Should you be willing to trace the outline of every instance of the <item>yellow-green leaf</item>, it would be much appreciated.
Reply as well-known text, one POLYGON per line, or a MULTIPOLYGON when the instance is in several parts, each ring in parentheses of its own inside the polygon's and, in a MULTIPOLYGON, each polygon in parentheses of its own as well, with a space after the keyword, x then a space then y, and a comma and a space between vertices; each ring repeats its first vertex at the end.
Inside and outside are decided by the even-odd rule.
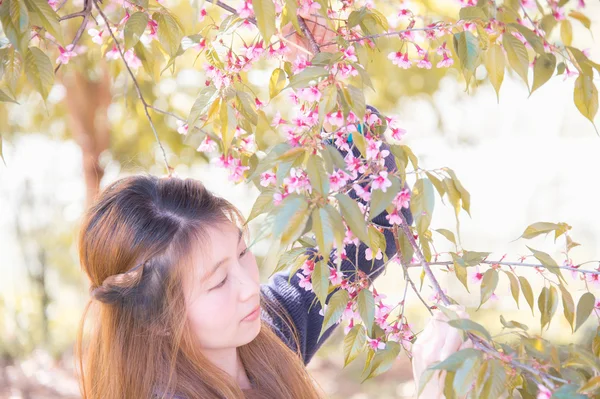
POLYGON ((312 287, 314 292, 321 304, 321 308, 325 308, 324 307, 328 293, 329 281, 329 274, 330 276, 329 266, 326 262, 319 260, 321 261, 316 262, 313 272, 311 275, 311 281, 312 287))
POLYGON ((229 149, 234 135, 237 122, 233 108, 227 103, 223 101, 221 105, 219 116, 220 120, 220 134, 222 141, 224 154, 228 154, 229 149))
POLYGON ((29 14, 24 2, 17 0, 7 0, 10 18, 13 25, 21 34, 25 33, 29 28, 29 14))
POLYGON ((369 215, 369 220, 373 220, 377 216, 382 213, 400 191, 401 189, 400 182, 398 178, 394 176, 388 175, 388 178, 391 182, 391 186, 387 188, 385 192, 380 189, 372 190, 371 195, 371 199, 369 215))
POLYGON ((330 186, 329 179, 324 169, 323 163, 323 159, 316 155, 310 155, 307 164, 306 171, 312 187, 315 190, 323 196, 326 197, 328 196, 330 186))
POLYGON ((449 325, 455 328, 471 332, 476 333, 482 337, 488 339, 486 340, 491 341, 491 337, 488 331, 481 325, 469 319, 455 319, 448 322, 449 325))
POLYGON ((503 271, 507 276, 509 278, 510 284, 511 293, 517 305, 517 308, 519 308, 519 292, 520 294, 519 284, 517 278, 511 273, 504 270, 503 271))
POLYGON ((459 59, 461 68, 468 85, 475 70, 481 61, 481 51, 478 38, 469 31, 462 31, 464 32, 457 33, 453 35, 453 40, 454 48, 459 59))
POLYGON ((503 34, 503 45, 507 53, 509 64, 513 69, 523 80, 529 89, 528 77, 529 61, 527 50, 520 40, 515 37, 511 34, 503 34))
POLYGON ((436 229, 435 231, 441 234, 442 235, 451 242, 456 245, 456 240, 453 232, 449 230, 445 229, 436 229))
POLYGON ((320 334, 318 339, 320 339, 322 335, 328 328, 332 326, 338 322, 347 306, 349 299, 349 295, 348 291, 343 289, 339 289, 332 295, 328 302, 320 334))
POLYGON ((433 186, 429 180, 429 179, 418 178, 413 188, 412 194, 411 196, 410 209, 415 219, 415 225, 419 234, 424 236, 430 225, 434 208, 435 200, 435 195, 433 186))
POLYGON ((392 341, 388 341, 385 348, 376 352, 371 362, 371 367, 369 373, 365 379, 373 378, 382 374, 389 370, 392 366, 398 356, 400 352, 401 347, 399 343, 392 341))
POLYGON ((163 8, 160 12, 156 12, 153 14, 153 18, 158 24, 158 39, 163 49, 170 58, 174 58, 177 54, 184 34, 182 27, 180 23, 175 16, 163 8))
POLYGON ((208 113, 209 108, 215 101, 218 97, 218 92, 215 87, 216 86, 211 85, 202 89, 191 110, 188 119, 188 124, 190 128, 194 127, 199 120, 208 113))
POLYGON ((275 23, 276 21, 275 4, 273 0, 253 0, 253 8, 256 18, 258 29, 264 39, 265 45, 269 45, 271 37, 275 32, 276 28, 275 23))
POLYGON ((473 6, 469 6, 471 7, 465 7, 460 9, 459 14, 459 18, 462 20, 480 19, 484 21, 488 19, 485 13, 481 7, 473 6))
POLYGON ((328 212, 323 208, 315 208, 312 213, 312 228, 316 238, 317 243, 319 247, 319 251, 323 257, 325 262, 329 262, 330 253, 333 247, 333 223, 328 212))
POLYGON ((600 390, 600 376, 597 376, 593 377, 578 390, 579 393, 588 394, 592 394, 600 390))
POLYGON ((505 64, 505 56, 500 46, 494 43, 490 47, 485 54, 485 59, 484 61, 490 82, 494 88, 497 95, 497 100, 499 103, 499 94, 500 88, 502 84, 504 76, 505 64))
POLYGON ((278 95, 283 89, 285 85, 286 79, 285 71, 280 68, 276 68, 272 72, 269 83, 269 93, 271 99, 278 95))
POLYGON ((590 29, 591 25, 591 20, 586 16, 580 12, 578 11, 573 10, 569 12, 569 16, 577 20, 583 24, 587 29, 590 29))
POLYGON ((480 289, 481 296, 480 303, 478 309, 491 297, 497 287, 498 282, 499 280, 497 271, 493 269, 489 269, 484 273, 480 289))
POLYGON ((561 27, 560 31, 561 35, 561 39, 564 45, 569 47, 572 43, 573 32, 572 31, 572 25, 570 21, 566 19, 561 22, 561 27))
POLYGON ((594 123, 594 119, 599 107, 598 102, 598 91, 593 81, 593 75, 584 75, 580 74, 575 81, 574 92, 574 103, 581 114, 594 123))
POLYGON ((368 289, 362 289, 358 295, 357 299, 358 309, 361 318, 367 329, 369 337, 371 333, 375 314, 374 311, 375 304, 374 299, 372 292, 368 289))
POLYGON ((357 203, 347 195, 343 193, 336 194, 336 196, 344 219, 353 234, 363 242, 368 244, 369 240, 364 217, 357 203))
POLYGON ((533 249, 527 246, 527 247, 533 254, 536 259, 541 262, 544 267, 559 278, 559 282, 561 281, 566 284, 566 282, 559 269, 558 265, 550 255, 544 252, 533 249))
POLYGON ((53 85, 54 81, 54 73, 51 61, 45 53, 37 47, 31 47, 26 51, 25 62, 25 69, 29 82, 31 82, 36 90, 40 93, 45 100, 48 96, 49 92, 53 85))
POLYGON ((521 286, 521 289, 532 311, 532 316, 534 313, 534 298, 532 289, 528 281, 523 276, 519 276, 518 278, 521 286))
POLYGON ((54 36, 59 43, 63 43, 63 39, 62 30, 57 13, 52 9, 46 0, 25 0, 25 3, 30 12, 31 23, 35 25, 44 27, 48 32, 54 36))
POLYGON ((354 325, 348 333, 344 338, 344 368, 357 357, 363 350, 365 346, 366 342, 366 335, 364 327, 361 325, 354 325))
POLYGON ((303 231, 310 215, 308 202, 305 197, 298 195, 289 195, 281 203, 277 212, 273 229, 275 237, 280 236, 282 245, 288 245, 297 239, 303 231))
POLYGON ((560 227, 559 224, 547 222, 537 222, 528 226, 520 237, 527 239, 530 239, 542 234, 546 234, 550 232, 554 231, 560 227))
POLYGON ((149 17, 147 13, 141 12, 137 12, 132 15, 128 19, 124 29, 125 51, 133 47, 138 43, 146 28, 148 23, 149 17))
POLYGON ((573 333, 574 331, 574 326, 575 308, 573 299, 571 295, 567 289, 560 283, 559 287, 561 291, 563 311, 565 318, 569 323, 573 333))
POLYGON ((555 287, 551 286, 550 288, 544 286, 538 298, 538 308, 541 314, 541 327, 543 330, 545 326, 548 325, 548 329, 552 318, 557 308, 558 304, 558 295, 555 287))
POLYGON ((8 102, 17 103, 17 101, 0 89, 0 102, 8 102))
POLYGON ((534 67, 534 79, 532 88, 531 93, 548 81, 552 76, 554 72, 556 65, 556 58, 554 54, 548 53, 544 53, 543 55, 539 56, 536 60, 534 67))
POLYGON ((576 331, 580 328, 590 315, 595 305, 595 298, 593 294, 587 292, 582 295, 579 301, 577 306, 576 317, 576 326, 574 331, 576 331))
POLYGON ((544 54, 545 51, 542 39, 535 33, 530 29, 518 23, 510 23, 509 26, 516 29, 527 41, 536 52, 540 55, 544 54))

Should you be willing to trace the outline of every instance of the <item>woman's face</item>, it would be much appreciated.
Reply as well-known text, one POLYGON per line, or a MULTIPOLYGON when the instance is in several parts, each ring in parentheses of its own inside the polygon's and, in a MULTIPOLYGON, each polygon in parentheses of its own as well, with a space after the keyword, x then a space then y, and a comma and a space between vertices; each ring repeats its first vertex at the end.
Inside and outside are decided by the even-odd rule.
POLYGON ((183 282, 185 292, 188 317, 202 349, 213 350, 238 347, 249 343, 258 335, 261 326, 260 309, 257 317, 252 320, 242 320, 259 306, 260 292, 259 272, 255 257, 248 249, 238 227, 231 223, 221 228, 211 228, 208 235, 209 241, 198 253, 192 278, 183 282))

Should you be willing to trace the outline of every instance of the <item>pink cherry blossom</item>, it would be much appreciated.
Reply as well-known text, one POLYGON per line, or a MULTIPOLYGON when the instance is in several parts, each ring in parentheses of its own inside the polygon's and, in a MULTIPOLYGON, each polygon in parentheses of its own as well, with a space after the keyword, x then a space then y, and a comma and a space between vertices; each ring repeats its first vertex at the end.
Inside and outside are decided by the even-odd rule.
POLYGON ((342 170, 341 169, 332 173, 329 177, 330 184, 331 190, 335 191, 339 191, 341 188, 345 186, 347 182, 351 177, 346 173, 342 170))
POLYGON ((106 58, 109 60, 116 60, 120 58, 120 54, 118 49, 116 45, 114 45, 113 48, 106 53, 106 58))
POLYGON ((355 49, 354 46, 351 45, 343 51, 343 58, 346 60, 353 62, 358 62, 358 58, 357 60, 355 49))
POLYGON ((311 14, 316 13, 321 8, 320 4, 313 0, 300 0, 299 3, 300 7, 298 8, 297 13, 300 16, 304 18, 311 18, 311 14))
POLYGON ((321 93, 317 87, 312 87, 308 88, 302 88, 297 90, 297 94, 299 98, 305 101, 312 102, 317 102, 319 101, 321 97, 321 93))
POLYGON ((330 124, 333 126, 337 126, 338 127, 342 126, 344 122, 343 118, 343 114, 341 110, 338 110, 338 111, 327 114, 325 120, 330 124))
POLYGON ((245 0, 241 6, 236 9, 237 13, 239 17, 244 19, 253 17, 254 16, 254 12, 251 0, 250 1, 246 0, 245 0))
POLYGON ((386 220, 392 225, 401 225, 403 222, 401 217, 397 209, 394 209, 392 212, 387 215, 386 216, 386 220))
POLYGON ((283 182, 288 188, 289 192, 294 191, 299 194, 305 189, 312 193, 312 188, 305 172, 300 169, 294 168, 292 167, 290 170, 290 176, 285 178, 283 182))
MULTIPOLYGON (((55 12, 58 8, 60 3, 58 0, 48 0, 48 4, 55 12)), ((0 0, 0 4, 2 3, 0 0)))
POLYGON ((77 54, 77 53, 73 51, 73 44, 69 44, 66 48, 64 48, 60 46, 59 47, 60 54, 56 62, 59 63, 64 64, 68 64, 70 59, 78 55, 77 54))
MULTIPOLYGON (((365 251, 365 259, 368 260, 373 260, 372 252, 371 248, 367 248, 365 251)), ((383 258, 383 255, 380 249, 378 249, 378 251, 375 257, 375 259, 380 260, 383 258)))
MULTIPOLYGON (((430 301, 434 301, 434 302, 438 303, 441 301, 441 297, 438 292, 434 292, 429 298, 430 301)), ((447 294, 447 290, 446 289, 442 289, 443 293, 446 294, 447 294)))
POLYGON ((178 127, 177 126, 177 131, 178 133, 183 135, 187 135, 188 131, 188 124, 180 120, 177 120, 176 123, 178 127))
POLYGON ((422 49, 419 45, 415 44, 413 44, 415 47, 419 56, 423 57, 428 54, 426 50, 422 49))
POLYGON ((300 273, 295 274, 299 277, 299 281, 298 285, 302 288, 303 288, 307 291, 312 291, 312 287, 311 278, 310 276, 305 276, 300 273))
POLYGON ((417 66, 418 68, 431 69, 432 67, 432 65, 428 58, 428 54, 425 54, 423 58, 422 59, 418 61, 417 66))
POLYGON ((437 68, 449 67, 453 65, 454 63, 453 59, 448 57, 447 53, 446 55, 445 53, 443 56, 443 59, 439 61, 436 65, 437 68))
POLYGON ((217 148, 217 143, 213 140, 207 135, 197 149, 197 151, 202 152, 212 152, 216 150, 217 148))
POLYGON ((566 19, 565 12, 563 7, 557 7, 553 9, 553 13, 552 14, 556 20, 557 21, 561 21, 566 19))
POLYGON ((289 196, 289 193, 288 192, 284 192, 282 193, 276 192, 275 194, 274 192, 273 199, 274 205, 279 205, 288 194, 289 196))
POLYGON ((385 349, 386 345, 385 342, 382 341, 381 338, 373 339, 369 337, 367 337, 368 346, 373 350, 375 351, 383 349, 385 349))
POLYGON ((335 268, 330 268, 330 274, 329 279, 334 286, 341 284, 343 277, 343 273, 335 268))
POLYGON ((153 19, 149 19, 148 22, 147 26, 150 30, 149 37, 151 40, 155 40, 157 39, 158 27, 158 22, 153 19))
POLYGON ((399 192, 395 197, 392 202, 396 207, 396 209, 400 210, 403 208, 409 208, 411 195, 410 190, 406 188, 405 188, 399 192))
POLYGON ((240 159, 234 158, 231 163, 229 167, 230 173, 229 180, 238 183, 242 181, 243 181, 244 177, 244 175, 243 177, 244 171, 251 169, 250 168, 249 166, 243 166, 240 159))
POLYGON ((295 74, 299 73, 307 67, 312 65, 310 61, 308 61, 307 57, 303 55, 299 55, 294 61, 292 65, 292 72, 295 74))
POLYGON ((348 325, 344 327, 344 334, 347 335, 354 326, 354 319, 351 319, 349 324, 348 325))
POLYGON ((371 197, 371 193, 368 188, 364 188, 358 184, 354 183, 356 184, 353 184, 353 188, 359 198, 360 198, 367 202, 370 201, 371 197))
POLYGON ((275 173, 269 172, 265 172, 261 174, 260 182, 260 186, 267 187, 272 184, 275 185, 277 181, 276 182, 276 177, 275 173))
POLYGON ((587 281, 597 288, 600 288, 600 275, 598 274, 587 273, 586 280, 587 281))
POLYGON ((403 54, 401 51, 397 51, 399 52, 393 52, 388 54, 388 59, 392 60, 392 63, 404 69, 409 69, 412 65, 412 61, 408 59, 408 52, 403 54))
POLYGON ((142 63, 133 50, 134 49, 129 49, 124 55, 125 60, 131 69, 135 70, 139 69, 142 65, 142 63))
POLYGON ((105 31, 101 30, 100 31, 94 28, 92 28, 87 31, 88 33, 92 38, 92 42, 101 45, 103 44, 103 36, 104 32, 105 31))
POLYGON ((204 7, 200 10, 198 22, 203 22, 207 14, 207 13, 204 7))
POLYGON ((470 278, 473 283, 477 284, 481 283, 481 282, 483 278, 483 273, 480 272, 479 267, 480 266, 476 266, 475 269, 475 271, 469 273, 470 278))
POLYGON ((273 118, 271 122, 271 126, 275 128, 282 124, 287 123, 287 121, 281 118, 281 114, 280 114, 279 110, 278 110, 273 118))
POLYGON ((444 54, 448 55, 452 53, 450 51, 447 47, 447 43, 445 40, 444 43, 436 49, 436 53, 443 56, 444 54))
POLYGON ((538 393, 536 397, 536 399, 549 399, 552 397, 552 393, 549 389, 544 386, 540 384, 538 384, 538 393))
POLYGON ((387 177, 389 172, 385 171, 380 171, 378 175, 370 175, 371 178, 373 178, 372 184, 372 188, 373 190, 378 189, 383 190, 381 191, 386 192, 388 187, 391 187, 392 183, 391 182, 387 177))

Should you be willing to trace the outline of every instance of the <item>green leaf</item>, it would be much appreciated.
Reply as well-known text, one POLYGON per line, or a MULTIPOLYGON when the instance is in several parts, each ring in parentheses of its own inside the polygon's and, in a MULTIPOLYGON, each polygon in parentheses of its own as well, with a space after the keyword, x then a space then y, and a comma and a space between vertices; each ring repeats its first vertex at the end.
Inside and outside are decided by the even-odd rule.
POLYGON ((236 108, 252 125, 256 125, 258 122, 258 116, 253 106, 253 101, 251 96, 246 92, 241 91, 237 91, 235 99, 236 108))
POLYGON ((259 215, 268 212, 272 210, 274 206, 273 201, 274 190, 267 189, 260 194, 253 205, 252 209, 249 216, 246 221, 246 225, 248 223, 259 215))
POLYGON ((558 295, 555 287, 551 286, 550 288, 544 286, 538 298, 538 308, 541 314, 541 327, 543 330, 545 326, 548 325, 548 329, 551 320, 553 316, 556 311, 558 304, 558 295))
POLYGON ((455 274, 458 280, 461 282, 468 292, 470 292, 468 286, 466 265, 463 259, 453 252, 450 252, 454 262, 453 267, 454 265, 455 274))
POLYGON ((453 327, 459 329, 476 333, 481 336, 485 338, 489 341, 491 341, 491 337, 488 331, 484 327, 477 323, 469 319, 457 319, 455 320, 451 320, 447 323, 453 327))
MULTIPOLYGON (((337 102, 337 91, 334 85, 331 85, 326 87, 323 91, 322 97, 319 103, 319 123, 322 124, 325 118, 325 115, 335 109, 337 102)), ((337 166, 345 170, 345 165, 337 166)))
POLYGON ((319 247, 319 251, 323 257, 325 262, 329 262, 330 253, 333 247, 333 223, 328 212, 323 208, 315 208, 312 213, 312 228, 316 238, 317 243, 319 247))
POLYGON ((387 187, 386 192, 384 192, 380 189, 372 190, 371 194, 371 198, 369 214, 369 220, 373 220, 377 216, 382 213, 400 191, 401 189, 400 182, 398 178, 392 175, 388 175, 388 178, 392 183, 390 187, 387 187))
POLYGON ((374 319, 374 306, 375 308, 374 298, 372 292, 368 289, 362 289, 358 295, 357 299, 358 309, 360 315, 363 322, 367 328, 368 334, 370 337, 372 333, 372 327, 374 319))
POLYGON ((207 114, 209 109, 218 97, 219 99, 219 94, 214 85, 210 85, 202 89, 191 110, 188 119, 188 124, 190 128, 195 126, 200 119, 207 114))
MULTIPOLYGON (((447 358, 436 364, 429 367, 430 369, 435 370, 457 371, 463 364, 467 359, 472 358, 479 358, 481 355, 481 351, 473 348, 466 348, 459 351, 453 353, 447 358)), ((460 320, 466 320, 465 318, 460 320)))
POLYGON ((580 386, 572 384, 565 384, 560 387, 553 392, 551 399, 589 399, 588 395, 578 394, 577 392, 580 386))
POLYGON ((515 37, 511 34, 503 34, 503 45, 507 53, 509 64, 513 69, 523 80, 529 89, 528 76, 529 60, 527 50, 520 40, 515 37))
POLYGON ((528 330, 528 327, 525 325, 516 321, 512 321, 512 320, 507 322, 501 314, 500 316, 500 320, 504 327, 507 328, 519 328, 524 330, 524 331, 528 330))
POLYGON ((517 305, 517 308, 519 308, 519 296, 520 290, 518 281, 514 274, 511 273, 504 270, 503 271, 507 276, 509 278, 510 284, 511 293, 517 305))
POLYGON ((569 16, 577 20, 583 24, 587 29, 591 29, 591 20, 586 16, 580 12, 578 11, 573 10, 569 12, 569 16))
POLYGON ((125 47, 125 51, 135 46, 139 42, 140 38, 143 34, 147 26, 149 18, 148 14, 141 12, 137 12, 130 16, 126 23, 124 31, 125 47))
POLYGON ((562 43, 566 46, 571 46, 573 37, 572 26, 571 22, 566 19, 561 21, 560 31, 562 43))
POLYGON ((376 352, 371 362, 371 366, 370 371, 368 375, 363 381, 367 379, 376 377, 384 373, 390 369, 394 363, 400 352, 401 347, 399 343, 392 341, 388 341, 385 348, 376 352))
POLYGON ((0 62, 3 62, 4 70, 4 80, 10 90, 14 93, 16 90, 19 79, 21 75, 23 63, 22 55, 13 47, 8 48, 4 57, 0 62))
POLYGON ((486 69, 488 73, 488 77, 497 95, 497 100, 499 103, 499 92, 504 78, 505 64, 505 57, 504 53, 500 45, 493 43, 485 54, 484 63, 486 69))
POLYGON ((473 76, 475 70, 481 61, 481 51, 478 38, 469 31, 464 31, 459 33, 454 34, 453 39, 454 48, 459 59, 463 74, 468 84, 473 76))
POLYGON ((446 167, 442 168, 451 176, 454 185, 460 194, 461 201, 463 209, 470 215, 470 194, 464 187, 453 170, 450 168, 446 167))
POLYGON ((29 14, 24 2, 17 0, 7 0, 10 18, 13 25, 21 34, 26 33, 29 28, 29 14))
POLYGON ((462 257, 466 266, 474 266, 478 265, 486 258, 491 254, 489 252, 485 252, 471 251, 463 250, 463 255, 462 257))
POLYGON ((594 119, 599 107, 598 102, 598 91, 593 82, 593 76, 580 74, 575 81, 574 92, 574 102, 579 112, 594 124, 594 119))
POLYGON ((431 221, 435 203, 435 197, 433 185, 429 179, 425 179, 419 178, 414 184, 411 197, 410 206, 411 213, 414 215, 416 228, 419 235, 423 236, 429 228, 431 221))
POLYGON ((560 283, 559 287, 561 291, 563 310, 565 318, 569 323, 573 332, 574 332, 574 328, 575 308, 573 299, 571 295, 567 289, 560 283))
POLYGON ((237 122, 235 116, 235 112, 231 106, 222 100, 219 114, 220 122, 220 133, 223 145, 223 150, 225 154, 228 154, 229 148, 233 139, 237 122))
POLYGON ((566 284, 566 282, 563 277, 557 264, 547 253, 533 249, 527 246, 527 247, 534 255, 537 260, 541 262, 544 267, 559 278, 559 282, 561 281, 566 284))
POLYGON ((445 238, 451 242, 456 245, 456 241, 454 233, 452 231, 445 229, 436 229, 435 231, 439 233, 445 237, 445 238))
POLYGON ((163 8, 160 12, 156 12, 153 14, 153 18, 158 24, 158 39, 163 49, 170 58, 174 58, 177 54, 184 34, 182 27, 176 17, 163 8))
POLYGON ((290 77, 288 86, 286 87, 299 88, 307 87, 312 80, 316 82, 319 78, 324 77, 329 75, 329 71, 323 67, 319 66, 314 66, 312 67, 308 67, 303 70, 297 74, 290 77))
POLYGON ((298 22, 297 13, 297 9, 298 5, 297 0, 286 0, 282 12, 282 20, 281 25, 282 27, 286 25, 288 21, 291 21, 296 31, 300 36, 304 36, 298 22))
POLYGON ((484 273, 480 289, 481 294, 481 298, 480 303, 478 309, 490 298, 496 289, 498 284, 499 279, 497 271, 493 269, 489 269, 484 273))
POLYGON ((330 186, 329 179, 324 169, 323 163, 323 159, 316 155, 310 155, 308 161, 306 169, 307 174, 310 181, 311 187, 324 197, 328 197, 330 186))
POLYGON ((560 228, 559 224, 547 222, 539 222, 532 224, 526 228, 521 237, 526 239, 530 239, 542 234, 546 234, 556 230, 560 228))
POLYGON ((8 102, 17 103, 17 101, 0 89, 0 102, 8 102))
POLYGON ((324 308, 324 307, 328 293, 330 271, 329 270, 329 265, 323 261, 317 261, 315 265, 311 278, 312 287, 314 292, 321 304, 321 307, 324 308))
POLYGON ((357 357, 363 350, 365 346, 366 342, 366 335, 365 331, 364 326, 360 325, 354 325, 348 333, 344 338, 344 368, 357 357))
POLYGON ((580 393, 587 394, 592 394, 600 390, 600 376, 596 376, 594 377, 593 377, 577 391, 580 393))
POLYGON ((456 393, 460 397, 464 397, 468 392, 471 388, 472 383, 476 378, 479 369, 481 358, 480 356, 471 356, 464 360, 462 364, 455 372, 453 387, 456 393))
POLYGON ((459 19, 464 20, 480 19, 484 21, 487 21, 488 19, 484 11, 481 7, 471 6, 469 7, 465 7, 460 9, 459 14, 459 19))
POLYGON ((285 72, 282 68, 277 68, 272 71, 269 83, 269 91, 270 99, 272 99, 276 96, 282 91, 285 86, 286 78, 285 72))
POLYGON ((327 152, 331 158, 335 166, 336 166, 340 169, 345 171, 346 169, 346 164, 344 159, 338 149, 329 144, 325 144, 324 146, 327 152))
POLYGON ((426 399, 428 398, 423 398, 420 396, 422 392, 427 385, 429 381, 430 381, 434 374, 439 373, 439 372, 430 368, 426 368, 422 373, 419 379, 419 385, 418 389, 417 398, 426 399))
POLYGON ((581 327, 590 315, 594 308, 595 302, 595 298, 593 294, 587 292, 582 295, 579 301, 577 306, 576 317, 576 323, 575 332, 581 327))
POLYGON ((44 27, 48 32, 53 35, 60 44, 64 42, 62 31, 57 13, 52 9, 46 0, 25 0, 25 3, 31 14, 31 23, 35 25, 44 27))
POLYGON ((276 23, 275 3, 271 0, 253 0, 253 7, 259 32, 263 38, 266 46, 270 45, 270 40, 276 30, 275 21, 276 23))
POLYGON ((483 398, 500 398, 505 389, 506 373, 502 364, 497 359, 493 359, 489 361, 488 367, 489 371, 488 377, 485 381, 480 397, 483 398))
POLYGON ((533 306, 534 302, 533 292, 528 280, 521 276, 518 277, 521 287, 521 289, 532 311, 532 315, 534 314, 534 310, 533 306))
POLYGON ((318 340, 320 340, 323 333, 330 327, 334 325, 338 322, 347 306, 349 299, 349 295, 348 291, 343 289, 339 289, 332 295, 328 302, 320 334, 318 340))
POLYGON ((549 53, 545 53, 538 57, 534 66, 534 79, 531 94, 537 89, 547 82, 552 76, 554 72, 556 65, 556 58, 554 54, 549 53))
POLYGON ((25 62, 25 70, 28 80, 32 83, 34 87, 42 96, 45 101, 54 83, 54 73, 52 64, 49 58, 43 51, 36 47, 31 47, 26 51, 25 62))
POLYGON ((275 224, 273 230, 275 237, 280 236, 282 245, 286 245, 291 243, 297 239, 303 231, 310 214, 308 201, 304 196, 296 195, 288 195, 281 203, 276 210, 275 224))
POLYGON ((0 3, 0 21, 2 24, 2 30, 4 34, 13 46, 20 52, 24 52, 27 47, 29 39, 29 35, 24 34, 26 33, 21 33, 19 27, 14 25, 11 16, 10 10, 11 2, 7 1, 2 2, 4 3, 0 3))
POLYGON ((338 201, 344 219, 353 234, 363 242, 368 244, 369 240, 364 217, 357 203, 347 195, 343 193, 340 193, 335 196, 338 201))
POLYGON ((359 120, 362 121, 364 117, 366 109, 366 101, 364 95, 364 91, 354 86, 349 84, 347 87, 348 92, 350 96, 351 102, 351 106, 352 110, 359 120))
POLYGON ((518 23, 510 23, 509 26, 513 28, 523 35, 523 36, 535 51, 540 55, 545 54, 545 51, 542 39, 534 32, 530 29, 518 23))

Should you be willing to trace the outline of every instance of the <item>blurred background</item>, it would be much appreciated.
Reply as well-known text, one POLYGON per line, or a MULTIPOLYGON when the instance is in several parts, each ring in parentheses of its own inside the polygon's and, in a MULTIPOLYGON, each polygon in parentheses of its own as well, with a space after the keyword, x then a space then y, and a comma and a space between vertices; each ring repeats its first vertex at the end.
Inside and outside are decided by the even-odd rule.
MULTIPOLYGON (((92 56, 80 56, 62 69, 45 105, 37 95, 25 93, 18 99, 21 105, 0 105, 0 132, 4 140, 3 151, 6 164, 0 163, 0 398, 79 398, 79 391, 74 374, 72 349, 82 310, 88 298, 87 284, 78 265, 77 240, 79 218, 97 191, 121 176, 146 171, 163 176, 164 168, 151 131, 120 64, 114 61, 91 64, 92 56), (107 119, 91 124, 89 116, 104 108, 107 119), (111 81, 106 74, 118 77, 111 81)), ((482 67, 477 74, 480 84, 466 93, 464 82, 455 69, 401 70, 386 59, 389 51, 396 51, 396 41, 381 41, 383 49, 367 67, 377 91, 367 91, 367 102, 388 115, 396 115, 407 133, 403 140, 419 156, 421 168, 432 169, 447 166, 453 168, 472 197, 471 216, 461 214, 461 236, 464 249, 493 252, 491 259, 515 260, 529 253, 525 245, 550 253, 560 264, 564 259, 564 241, 541 237, 530 241, 516 240, 528 225, 537 221, 566 222, 572 226, 571 237, 581 245, 570 252, 574 263, 600 259, 600 213, 597 206, 600 139, 589 121, 579 114, 573 103, 573 77, 556 76, 529 98, 526 87, 517 77, 507 74, 498 101, 482 67)), ((390 372, 360 384, 364 356, 343 369, 342 332, 340 327, 308 366, 315 378, 331 398, 412 398, 414 393, 410 361, 402 353, 390 372)), ((237 205, 248 216, 258 190, 227 181, 228 172, 215 166, 205 154, 196 151, 195 137, 179 135, 175 118, 153 114, 160 135, 178 175, 200 179, 208 188, 237 205)), ((438 268, 436 274, 453 298, 468 306, 471 317, 497 334, 502 330, 498 315, 527 324, 532 332, 539 332, 539 313, 534 318, 522 297, 519 311, 512 299, 507 281, 502 278, 495 299, 476 312, 480 288, 472 281, 470 295, 456 279, 438 268)), ((192 67, 193 56, 188 63, 181 62, 173 75, 168 70, 154 88, 140 68, 140 83, 154 105, 185 117, 205 79, 200 60, 192 67)), ((592 33, 574 21, 574 47, 590 50, 590 59, 600 62, 600 48, 593 38, 600 36, 600 3, 591 1, 583 11, 592 19, 592 33)), ((574 335, 559 309, 544 337, 563 343, 588 343, 599 319, 597 313, 574 335)), ((393 263, 374 285, 392 307, 400 300, 405 287, 399 267, 393 263)), ((402 5, 421 10, 428 15, 457 16, 460 5, 452 0, 402 5)), ((428 319, 428 313, 409 290, 406 314, 415 331, 420 331, 428 319)), ((267 62, 247 74, 259 98, 269 99, 265 88, 272 68, 267 62)), ((452 210, 437 199, 431 228, 457 229, 452 210)), ((292 113, 285 91, 266 106, 268 116, 279 110, 284 118, 292 113)), ((393 11, 402 6, 374 1, 376 7, 389 16, 392 28, 399 23, 393 11)), ((519 270, 530 281, 537 297, 544 282, 533 270, 519 270)), ((565 274, 575 302, 584 291, 585 284, 565 274)), ((260 262, 270 245, 260 240, 253 249, 260 262)), ((198 16, 187 12, 195 4, 168 2, 185 15, 198 16)), ((451 249, 441 236, 433 236, 439 253, 451 249)), ((251 230, 257 238, 262 218, 251 222, 251 230)), ((208 5, 209 14, 218 20, 224 14, 208 5)), ((263 282, 267 280, 272 271, 262 267, 263 282)), ((425 282, 423 293, 427 299, 432 292, 425 282)), ((411 277, 418 281, 420 270, 412 270, 411 277)), ((181 18, 188 28, 198 23, 181 18)), ((84 34, 86 45, 93 46, 88 34, 84 34)), ((598 262, 586 266, 590 269, 598 267, 598 262)))

